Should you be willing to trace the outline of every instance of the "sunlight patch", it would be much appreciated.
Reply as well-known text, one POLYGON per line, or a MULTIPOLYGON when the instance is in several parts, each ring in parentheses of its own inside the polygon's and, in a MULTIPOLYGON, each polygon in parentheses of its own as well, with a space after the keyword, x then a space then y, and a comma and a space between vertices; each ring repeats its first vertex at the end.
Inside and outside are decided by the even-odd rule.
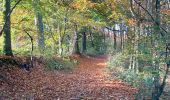
POLYGON ((96 65, 102 66, 106 66, 106 63, 99 63, 96 65))

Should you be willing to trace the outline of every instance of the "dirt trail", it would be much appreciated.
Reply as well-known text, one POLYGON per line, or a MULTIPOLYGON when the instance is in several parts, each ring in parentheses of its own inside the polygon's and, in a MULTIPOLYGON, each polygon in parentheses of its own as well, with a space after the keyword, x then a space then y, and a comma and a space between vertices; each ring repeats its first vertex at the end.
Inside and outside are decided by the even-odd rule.
POLYGON ((27 73, 22 70, 18 69, 8 71, 9 73, 11 84, 7 84, 3 82, 1 82, 0 87, 0 100, 13 99, 20 100, 27 99, 32 100, 36 99, 41 100, 91 100, 134 100, 133 95, 136 91, 136 90, 128 85, 117 79, 115 79, 109 80, 109 75, 105 72, 106 66, 106 58, 105 56, 101 56, 96 58, 79 57, 78 59, 80 63, 74 70, 65 72, 66 71, 44 71, 42 67, 40 66, 36 66, 31 73, 27 73))

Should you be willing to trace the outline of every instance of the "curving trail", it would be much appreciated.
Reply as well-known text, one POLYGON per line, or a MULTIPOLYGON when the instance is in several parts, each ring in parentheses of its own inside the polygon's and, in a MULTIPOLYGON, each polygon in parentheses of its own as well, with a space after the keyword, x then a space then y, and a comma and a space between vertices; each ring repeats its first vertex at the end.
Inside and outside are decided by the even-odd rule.
POLYGON ((43 67, 40 65, 33 69, 34 70, 30 73, 25 73, 23 70, 17 69, 12 70, 8 71, 9 73, 11 84, 6 84, 2 82, 1 81, 0 88, 0 99, 14 99, 19 100, 23 99, 40 100, 90 100, 133 100, 134 98, 133 94, 135 94, 136 90, 130 86, 120 80, 116 79, 109 80, 109 74, 106 73, 106 63, 105 63, 107 58, 104 56, 100 56, 95 58, 81 57, 79 57, 75 58, 78 59, 80 63, 74 70, 70 71, 44 71, 43 67))

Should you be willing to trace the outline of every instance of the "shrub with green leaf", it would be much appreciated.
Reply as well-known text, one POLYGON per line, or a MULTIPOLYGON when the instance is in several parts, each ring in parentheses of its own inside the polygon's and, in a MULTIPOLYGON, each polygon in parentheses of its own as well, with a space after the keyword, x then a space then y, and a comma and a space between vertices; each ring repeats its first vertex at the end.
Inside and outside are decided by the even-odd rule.
POLYGON ((109 67, 107 67, 110 72, 113 73, 114 77, 116 74, 117 78, 118 78, 139 89, 138 93, 135 95, 137 99, 142 98, 140 97, 146 96, 143 98, 151 97, 153 82, 153 76, 157 73, 153 71, 153 67, 149 66, 145 66, 142 70, 142 71, 137 73, 133 70, 132 69, 128 69, 129 64, 126 62, 129 60, 129 56, 122 53, 117 53, 117 54, 110 57, 108 63, 107 61, 108 66, 109 67))
POLYGON ((63 58, 62 60, 60 57, 60 59, 53 57, 50 57, 46 58, 45 64, 46 62, 46 67, 51 70, 59 70, 70 69, 74 68, 75 65, 79 63, 78 62, 77 60, 72 60, 63 58))

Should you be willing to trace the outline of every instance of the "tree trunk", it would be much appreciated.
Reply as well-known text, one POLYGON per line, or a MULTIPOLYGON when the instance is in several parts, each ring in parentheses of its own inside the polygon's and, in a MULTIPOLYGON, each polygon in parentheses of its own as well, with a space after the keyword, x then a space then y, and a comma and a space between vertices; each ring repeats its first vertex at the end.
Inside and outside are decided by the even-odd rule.
POLYGON ((82 35, 82 52, 84 53, 86 50, 86 32, 83 32, 82 35))
POLYGON ((130 61, 129 66, 129 70, 132 70, 132 63, 133 57, 131 53, 130 56, 129 63, 130 61))
POLYGON ((61 57, 62 53, 62 41, 61 30, 59 24, 58 25, 58 31, 57 29, 59 36, 58 42, 59 44, 59 54, 61 57))
POLYGON ((120 26, 120 40, 121 38, 120 44, 120 48, 122 51, 123 47, 123 23, 121 23, 120 26))
POLYGON ((10 5, 11 7, 10 2, 12 1, 8 0, 4 0, 4 20, 6 23, 4 27, 4 47, 3 51, 5 55, 9 56, 13 56, 11 42, 11 28, 10 24, 11 26, 10 15, 10 5))
POLYGON ((39 2, 41 1, 38 0, 34 0, 34 4, 35 14, 35 23, 37 27, 38 37, 38 46, 41 52, 42 49, 42 52, 45 48, 45 44, 44 31, 43 21, 43 17, 40 10, 39 6, 39 2))
POLYGON ((91 45, 94 49, 94 45, 93 38, 91 28, 89 26, 89 32, 91 41, 91 45))
POLYGON ((38 12, 37 17, 36 16, 37 20, 38 36, 38 46, 42 49, 46 48, 45 47, 45 43, 44 40, 45 42, 44 37, 44 30, 42 18, 42 14, 38 12))
MULTIPOLYGON (((160 61, 156 60, 158 56, 157 53, 156 49, 155 51, 154 49, 153 56, 154 58, 153 65, 155 69, 155 70, 157 73, 154 77, 154 87, 152 95, 152 100, 159 100, 160 94, 159 96, 160 92, 160 82, 159 67, 159 62, 160 61)), ((158 36, 159 36, 160 32, 160 8, 161 8, 160 4, 160 0, 156 0, 155 5, 156 11, 155 16, 156 14, 156 21, 155 26, 157 26, 155 30, 155 32, 158 34, 154 34, 158 36)), ((158 40, 154 40, 154 47, 157 48, 157 44, 158 40)))
POLYGON ((79 41, 77 30, 77 25, 73 26, 75 27, 74 35, 73 46, 73 50, 72 54, 80 54, 79 46, 78 39, 79 41))
POLYGON ((70 41, 71 43, 70 39, 71 39, 69 34, 68 36, 67 34, 66 39, 67 52, 68 54, 70 51, 70 41))
POLYGON ((117 47, 117 41, 116 36, 117 38, 116 33, 115 31, 114 34, 114 48, 116 51, 117 47))

